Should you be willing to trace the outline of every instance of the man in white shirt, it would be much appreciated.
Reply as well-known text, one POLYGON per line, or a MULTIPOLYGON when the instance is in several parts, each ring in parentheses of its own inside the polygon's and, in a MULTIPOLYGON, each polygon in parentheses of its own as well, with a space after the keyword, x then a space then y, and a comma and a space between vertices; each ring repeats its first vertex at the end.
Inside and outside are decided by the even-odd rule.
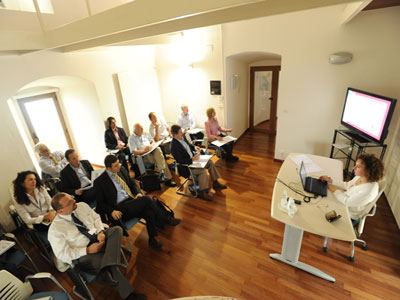
POLYGON ((129 147, 131 152, 136 156, 140 155, 144 155, 143 159, 147 162, 154 163, 159 171, 164 173, 165 180, 165 184, 170 187, 175 187, 176 183, 171 180, 172 176, 169 169, 166 161, 164 157, 160 148, 156 148, 155 150, 150 153, 145 155, 152 150, 154 145, 154 141, 152 137, 145 133, 143 133, 143 127, 137 122, 134 126, 134 133, 129 137, 128 142, 129 147))
POLYGON ((39 154, 40 158, 39 161, 39 165, 43 173, 56 178, 60 177, 60 172, 68 163, 64 157, 64 154, 60 151, 56 151, 52 153, 48 147, 44 144, 35 144, 35 152, 39 154))
MULTIPOLYGON (((177 124, 181 126, 183 133, 185 133, 189 130, 197 128, 196 127, 196 123, 194 117, 189 111, 189 109, 187 105, 183 104, 181 106, 182 113, 180 113, 177 122, 177 124)), ((204 137, 204 133, 200 132, 193 134, 185 134, 186 137, 191 144, 192 139, 193 140, 202 140, 204 137)))
MULTIPOLYGON (((148 116, 151 122, 149 128, 149 132, 155 142, 157 142, 161 140, 165 140, 172 137, 169 126, 163 117, 158 118, 154 112, 150 112, 148 116)), ((163 142, 160 146, 164 155, 169 154, 170 142, 171 141, 167 142, 163 142)))
POLYGON ((115 287, 118 291, 122 299, 146 299, 145 295, 133 293, 133 288, 127 279, 123 276, 118 268, 120 261, 120 252, 122 233, 122 229, 118 226, 109 228, 105 231, 99 215, 84 202, 76 203, 74 199, 69 195, 65 193, 59 193, 52 198, 52 205, 58 214, 50 226, 48 233, 48 238, 54 253, 56 257, 65 263, 76 265, 85 272, 96 275, 96 280, 101 284, 115 287))

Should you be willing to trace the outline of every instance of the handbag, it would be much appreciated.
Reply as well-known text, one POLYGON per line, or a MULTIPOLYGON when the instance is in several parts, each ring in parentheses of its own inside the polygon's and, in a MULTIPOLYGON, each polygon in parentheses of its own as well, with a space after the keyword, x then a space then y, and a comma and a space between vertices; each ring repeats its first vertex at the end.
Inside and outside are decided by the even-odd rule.
POLYGON ((162 217, 161 219, 157 218, 156 219, 156 226, 160 227, 161 228, 165 228, 166 221, 169 219, 174 218, 175 215, 173 210, 165 203, 156 196, 152 196, 152 201, 159 213, 162 217))
POLYGON ((151 192, 157 190, 161 190, 160 178, 161 174, 158 174, 158 172, 147 170, 146 174, 144 174, 140 177, 139 182, 140 180, 140 187, 147 192, 151 192))

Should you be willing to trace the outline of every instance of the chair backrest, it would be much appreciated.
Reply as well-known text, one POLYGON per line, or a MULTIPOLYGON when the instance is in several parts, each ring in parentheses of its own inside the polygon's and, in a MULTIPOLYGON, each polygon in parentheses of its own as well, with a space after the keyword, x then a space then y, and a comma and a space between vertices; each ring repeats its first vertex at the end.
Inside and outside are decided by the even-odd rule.
POLYGON ((0 299, 19 299, 23 300, 28 298, 32 294, 33 290, 31 284, 28 282, 23 282, 7 271, 5 270, 0 270, 0 299))
POLYGON ((375 213, 376 207, 376 203, 379 199, 384 191, 387 185, 387 181, 385 176, 378 182, 379 188, 378 193, 376 197, 374 199, 364 210, 358 226, 358 232, 360 236, 364 228, 366 217, 370 215, 374 215, 375 213), (372 214, 370 214, 370 213, 372 209, 372 214))

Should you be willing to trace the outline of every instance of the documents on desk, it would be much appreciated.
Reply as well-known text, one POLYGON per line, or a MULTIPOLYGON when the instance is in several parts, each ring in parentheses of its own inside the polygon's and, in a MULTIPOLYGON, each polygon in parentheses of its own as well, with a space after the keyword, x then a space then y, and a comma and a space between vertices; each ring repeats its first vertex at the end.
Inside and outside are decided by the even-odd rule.
POLYGON ((192 134, 196 134, 202 131, 204 129, 199 128, 195 128, 193 129, 187 130, 187 133, 192 134))
POLYGON ((313 162, 308 156, 303 154, 298 154, 300 155, 293 155, 289 157, 295 162, 298 167, 300 167, 302 161, 304 164, 304 166, 307 174, 313 173, 320 172, 323 170, 320 166, 313 162))
POLYGON ((222 141, 216 140, 210 143, 218 147, 220 147, 230 142, 238 140, 237 139, 237 138, 230 136, 227 136, 223 137, 222 141))
POLYGON ((4 240, 0 240, 0 255, 1 255, 7 251, 15 245, 15 242, 11 241, 4 240))
POLYGON ((105 168, 101 168, 103 169, 93 170, 91 173, 91 184, 81 189, 83 190, 87 190, 94 187, 94 183, 95 179, 97 179, 105 170, 105 168))
POLYGON ((152 146, 151 150, 150 150, 147 152, 137 156, 145 156, 151 153, 152 152, 164 142, 164 140, 160 140, 160 141, 154 143, 152 146))
POLYGON ((206 165, 213 155, 200 155, 200 158, 194 162, 190 165, 188 166, 191 168, 205 168, 206 165))
POLYGON ((172 140, 172 139, 173 138, 170 137, 166 138, 162 140, 162 144, 170 143, 172 140))

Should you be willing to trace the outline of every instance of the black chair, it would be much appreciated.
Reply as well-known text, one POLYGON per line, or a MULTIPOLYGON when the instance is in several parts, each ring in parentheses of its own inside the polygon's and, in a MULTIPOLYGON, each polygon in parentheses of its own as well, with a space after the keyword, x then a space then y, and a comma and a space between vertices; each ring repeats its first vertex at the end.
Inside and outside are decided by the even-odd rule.
POLYGON ((193 174, 192 169, 186 164, 180 164, 176 162, 176 173, 185 178, 184 180, 177 189, 176 192, 177 194, 195 198, 199 197, 198 196, 199 189, 199 185, 197 181, 197 176, 193 174), (189 176, 184 176, 179 173, 179 167, 183 168, 187 168, 189 176), (186 183, 189 183, 190 180, 193 184, 188 184, 188 188, 190 192, 191 193, 187 193, 180 191, 185 188, 186 183))

